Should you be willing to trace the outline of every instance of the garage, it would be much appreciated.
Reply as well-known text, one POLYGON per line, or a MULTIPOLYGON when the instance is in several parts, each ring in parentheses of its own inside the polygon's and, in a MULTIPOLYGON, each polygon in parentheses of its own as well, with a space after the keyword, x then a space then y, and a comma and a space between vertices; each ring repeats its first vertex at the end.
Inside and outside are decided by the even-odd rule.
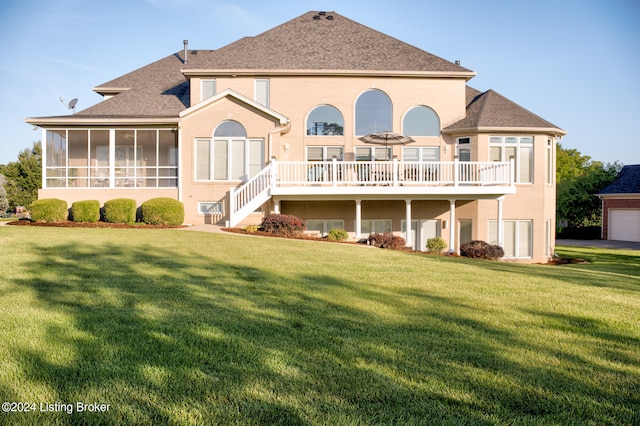
POLYGON ((609 240, 632 241, 640 242, 640 209, 609 209, 609 240))

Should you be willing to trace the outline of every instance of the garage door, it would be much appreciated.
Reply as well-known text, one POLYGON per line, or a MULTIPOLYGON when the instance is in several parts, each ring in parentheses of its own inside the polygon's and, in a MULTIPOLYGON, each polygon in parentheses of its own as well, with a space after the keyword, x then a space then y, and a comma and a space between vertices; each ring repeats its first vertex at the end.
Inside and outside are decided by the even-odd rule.
POLYGON ((608 239, 612 240, 631 241, 640 242, 640 209, 609 209, 609 234, 608 239))

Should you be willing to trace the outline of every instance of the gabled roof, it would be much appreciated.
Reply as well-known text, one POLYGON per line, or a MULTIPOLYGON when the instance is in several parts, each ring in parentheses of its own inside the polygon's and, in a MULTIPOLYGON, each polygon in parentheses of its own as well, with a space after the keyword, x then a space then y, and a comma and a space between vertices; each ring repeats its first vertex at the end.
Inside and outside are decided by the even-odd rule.
POLYGON ((482 92, 467 86, 466 98, 467 100, 466 117, 442 130, 446 133, 456 133, 460 131, 474 131, 491 130, 496 131, 500 130, 511 131, 519 129, 544 130, 561 135, 567 134, 562 129, 536 115, 498 93, 492 90, 482 92))
POLYGON ((249 70, 253 69, 280 70, 333 70, 403 72, 429 72, 458 73, 469 78, 476 74, 472 71, 342 16, 334 12, 309 12, 254 37, 246 37, 210 53, 199 67, 214 70, 249 70))
POLYGON ((622 168, 617 177, 616 180, 601 190, 598 195, 619 194, 640 194, 640 165, 627 165, 622 168))
POLYGON ((263 105, 258 102, 230 89, 227 89, 223 91, 205 101, 185 110, 180 113, 180 118, 183 118, 204 108, 215 103, 216 103, 225 98, 232 98, 249 107, 275 119, 280 125, 284 125, 289 122, 289 118, 263 105))

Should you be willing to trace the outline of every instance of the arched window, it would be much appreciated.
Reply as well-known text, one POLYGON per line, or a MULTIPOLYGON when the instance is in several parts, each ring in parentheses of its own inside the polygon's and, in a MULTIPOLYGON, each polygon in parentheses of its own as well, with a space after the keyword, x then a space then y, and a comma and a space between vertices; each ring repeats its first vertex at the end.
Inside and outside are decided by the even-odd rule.
POLYGON ((320 105, 311 111, 307 119, 307 135, 330 136, 338 136, 344 134, 344 120, 342 115, 338 109, 330 105, 320 105))
POLYGON ((403 121, 403 134, 407 136, 440 136, 440 123, 439 118, 433 109, 426 106, 416 106, 407 112, 403 121))
POLYGON ((214 137, 241 137, 246 138, 247 134, 245 129, 243 125, 236 121, 230 120, 221 123, 217 126, 214 132, 214 137))
POLYGON ((355 135, 361 136, 373 133, 393 130, 392 121, 392 104, 390 99, 386 93, 376 89, 372 89, 367 91, 360 95, 355 104, 355 135))

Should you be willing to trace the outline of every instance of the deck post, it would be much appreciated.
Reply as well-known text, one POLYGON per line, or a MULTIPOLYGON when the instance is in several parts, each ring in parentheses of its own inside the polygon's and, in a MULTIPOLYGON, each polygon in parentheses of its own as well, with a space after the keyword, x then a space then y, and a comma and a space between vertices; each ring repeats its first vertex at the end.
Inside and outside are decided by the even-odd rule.
POLYGON ((454 253, 457 251, 455 241, 455 206, 456 200, 454 199, 449 200, 450 204, 449 232, 449 253, 454 253))
POLYGON ((356 206, 356 210, 355 231, 355 236, 354 234, 355 239, 359 240, 361 237, 361 226, 362 222, 361 213, 361 202, 360 198, 355 200, 356 206))
POLYGON ((411 228, 412 216, 412 211, 411 204, 412 200, 409 199, 405 200, 406 206, 406 219, 405 217, 406 225, 406 239, 405 237, 406 246, 409 247, 413 246, 412 227, 411 228))

